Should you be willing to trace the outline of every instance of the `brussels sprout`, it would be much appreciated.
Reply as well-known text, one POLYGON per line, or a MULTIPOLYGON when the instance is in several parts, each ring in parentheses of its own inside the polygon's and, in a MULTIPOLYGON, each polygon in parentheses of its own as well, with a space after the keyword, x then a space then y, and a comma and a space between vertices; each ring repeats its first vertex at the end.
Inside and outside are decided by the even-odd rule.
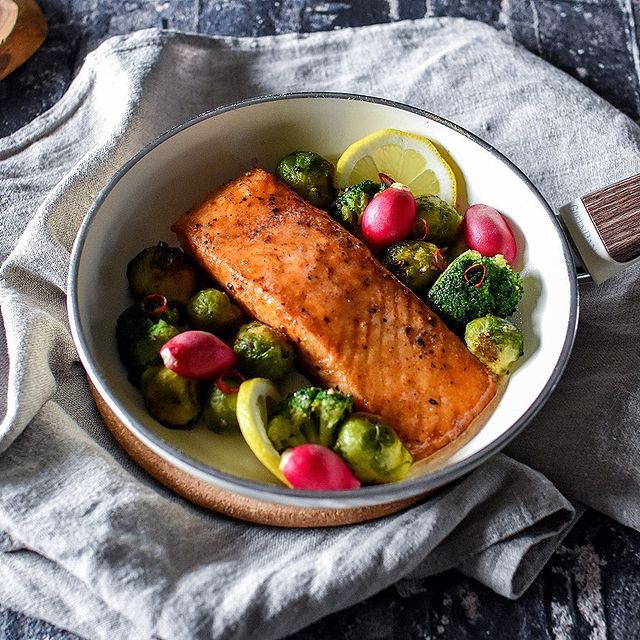
POLYGON ((279 380, 292 370, 295 358, 293 347, 289 341, 283 334, 260 322, 254 321, 241 327, 237 335, 233 348, 240 361, 240 368, 248 377, 262 377, 274 380, 279 380))
POLYGON ((222 332, 229 329, 241 319, 242 313, 239 308, 232 304, 225 293, 216 289, 211 288, 199 291, 189 299, 186 309, 187 317, 190 325, 196 329, 213 332, 222 332))
POLYGON ((150 294, 162 294, 170 303, 179 304, 186 304, 195 291, 198 277, 197 271, 182 250, 176 247, 171 247, 166 243, 161 241, 155 246, 146 248, 135 256, 128 264, 127 271, 130 292, 135 297, 141 299, 150 294))
POLYGON ((506 374, 511 366, 523 355, 523 333, 509 321, 492 315, 488 315, 473 320, 466 325, 464 339, 468 349, 491 371, 500 376, 506 374))
POLYGON ((440 249, 433 243, 417 240, 397 243, 388 248, 383 258, 383 264, 402 282, 414 291, 419 291, 428 287, 442 272, 446 266, 445 259, 440 249))
POLYGON ((156 316, 147 314, 142 308, 140 304, 135 304, 120 314, 116 326, 116 338, 120 357, 129 374, 129 379, 136 387, 144 370, 151 365, 162 365, 162 360, 159 353, 162 346, 181 331, 174 325, 178 323, 178 315, 176 311, 168 308, 156 316))
POLYGON ((227 393, 223 392, 215 383, 211 389, 204 403, 203 410, 198 422, 202 424, 212 431, 218 433, 230 433, 238 430, 239 426, 236 414, 237 392, 227 393))
POLYGON ((416 198, 417 211, 416 223, 414 227, 414 236, 423 239, 425 230, 429 232, 425 237, 431 242, 439 246, 448 246, 460 235, 463 218, 454 207, 435 195, 429 195, 416 198), (419 224, 419 220, 424 221, 424 225, 419 224))
POLYGON ((196 419, 200 412, 201 406, 198 397, 198 385, 197 381, 186 378, 162 366, 147 368, 141 377, 141 389, 146 407, 155 418, 166 426, 177 428, 185 428, 196 419))
POLYGON ((331 163, 316 153, 305 151, 298 151, 290 154, 281 159, 276 169, 276 175, 282 180, 288 184, 301 196, 306 199, 313 205, 320 208, 329 209, 335 198, 335 191, 332 183, 334 167, 331 163))
POLYGON ((378 416, 361 413, 355 413, 346 420, 340 428, 334 450, 343 457, 359 479, 366 483, 383 483, 401 480, 407 475, 412 463, 412 456, 392 429, 383 423, 378 416))

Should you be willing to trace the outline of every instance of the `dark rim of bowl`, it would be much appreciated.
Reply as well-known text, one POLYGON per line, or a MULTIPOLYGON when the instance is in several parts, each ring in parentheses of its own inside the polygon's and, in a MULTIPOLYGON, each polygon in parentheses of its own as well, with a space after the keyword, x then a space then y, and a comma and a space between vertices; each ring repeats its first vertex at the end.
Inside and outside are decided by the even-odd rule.
POLYGON ((152 443, 158 451, 177 459, 183 468, 197 477, 203 477, 217 485, 266 502, 285 504, 307 508, 355 508, 363 506, 388 503, 428 493, 461 477, 498 452, 519 434, 544 404, 557 385, 567 363, 573 344, 577 327, 579 302, 574 259, 565 235, 555 215, 536 187, 517 166, 497 150, 474 134, 440 116, 415 107, 385 99, 363 95, 334 92, 294 92, 296 93, 273 94, 247 99, 206 112, 170 129, 140 150, 117 171, 95 200, 82 223, 72 249, 70 264, 68 294, 68 310, 71 327, 83 364, 99 391, 128 429, 144 442, 152 443), (561 240, 570 288, 571 308, 562 350, 551 374, 541 392, 517 421, 483 449, 460 461, 417 477, 394 483, 366 486, 356 490, 335 492, 325 491, 312 492, 265 484, 239 477, 216 469, 194 459, 168 444, 165 440, 134 420, 111 392, 91 358, 81 324, 77 302, 78 294, 79 265, 85 240, 104 200, 126 172, 151 151, 179 132, 202 121, 236 109, 261 103, 309 98, 318 99, 336 99, 371 103, 409 112, 441 124, 476 143, 502 162, 521 179, 549 216, 561 240))

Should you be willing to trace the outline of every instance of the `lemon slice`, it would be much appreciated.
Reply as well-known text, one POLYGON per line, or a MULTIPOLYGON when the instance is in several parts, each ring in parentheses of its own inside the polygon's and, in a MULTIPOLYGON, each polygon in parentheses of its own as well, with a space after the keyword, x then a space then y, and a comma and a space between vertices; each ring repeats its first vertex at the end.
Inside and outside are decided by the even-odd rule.
POLYGON ((350 145, 343 153, 337 163, 334 175, 334 186, 339 189, 344 189, 366 179, 379 182, 379 173, 385 173, 394 180, 407 186, 415 197, 426 195, 436 195, 455 207, 456 199, 456 181, 452 170, 430 140, 420 135, 393 129, 382 129, 360 139, 350 145))
POLYGON ((239 386, 236 407, 236 414, 243 437, 254 454, 265 467, 287 486, 291 486, 279 468, 281 456, 273 446, 266 433, 267 419, 267 398, 277 402, 281 397, 276 387, 270 380, 263 378, 254 378, 245 381, 239 386))

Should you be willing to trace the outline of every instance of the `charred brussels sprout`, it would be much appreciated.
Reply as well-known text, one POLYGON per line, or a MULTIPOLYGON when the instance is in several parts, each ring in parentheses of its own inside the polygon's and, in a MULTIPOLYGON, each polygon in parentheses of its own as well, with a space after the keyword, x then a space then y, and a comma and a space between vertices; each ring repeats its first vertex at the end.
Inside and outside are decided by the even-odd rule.
POLYGON ((146 248, 135 256, 128 264, 127 271, 130 292, 135 297, 141 299, 150 294, 161 294, 172 304, 186 304, 195 291, 198 275, 196 270, 182 250, 176 247, 171 247, 166 243, 161 241, 155 246, 146 248))
POLYGON ((298 151, 290 154, 281 159, 276 170, 276 175, 290 186, 301 196, 317 207, 328 210, 334 200, 335 192, 332 182, 334 169, 332 164, 317 153, 305 151, 298 151))
POLYGON ((447 246, 454 242, 461 232, 463 218, 454 207, 434 194, 417 198, 416 224, 414 226, 414 237, 425 237, 431 242, 439 246, 447 246), (425 221, 423 225, 419 224, 419 220, 425 221), (427 235, 423 236, 426 230, 427 235))
POLYGON ((267 433, 275 447, 280 453, 288 448, 307 443, 321 444, 329 447, 334 443, 338 425, 352 412, 353 404, 351 396, 343 394, 333 389, 326 390, 315 387, 306 387, 289 394, 279 405, 275 413, 271 418, 267 426, 267 433))
POLYGON ((189 299, 186 309, 187 317, 190 325, 196 329, 217 333, 226 331, 238 322, 242 316, 240 309, 231 303, 228 297, 224 292, 212 288, 199 291, 189 299))
POLYGON ((339 193, 333 205, 331 212, 332 216, 346 228, 352 232, 359 225, 363 212, 373 197, 385 189, 386 185, 369 180, 365 180, 354 185, 339 193))
POLYGON ((162 346, 181 331, 175 326, 178 322, 178 315, 176 311, 168 308, 156 316, 150 315, 143 310, 140 304, 136 304, 126 309, 119 317, 116 326, 116 338, 120 357, 129 374, 129 380, 137 386, 144 370, 149 366, 162 364, 159 352, 162 346))
POLYGON ((262 323, 255 321, 241 327, 234 342, 233 349, 240 361, 240 369, 249 377, 263 377, 272 380, 279 380, 292 370, 295 358, 293 347, 287 338, 281 333, 262 323))
POLYGON ((455 259, 439 277, 432 286, 427 296, 427 301, 453 328, 462 330, 469 321, 487 315, 495 315, 501 317, 510 316, 515 310, 523 294, 523 287, 519 274, 511 270, 503 256, 484 257, 474 250, 467 250, 455 259))
POLYGON ((395 244, 388 248, 383 258, 383 264, 402 282, 414 291, 419 291, 427 288, 442 272, 446 266, 445 259, 440 249, 434 243, 416 240, 414 241, 406 241, 395 244))
POLYGON ((343 423, 339 430, 337 440, 334 448, 337 453, 342 456, 358 478, 365 483, 383 483, 397 481, 403 479, 408 473, 412 463, 412 456, 392 429, 383 423, 379 417, 368 414, 355 413, 343 423))
POLYGON ((202 413, 198 421, 210 430, 217 433, 231 433, 237 431, 239 427, 238 421, 236 415, 237 391, 224 392, 214 383, 204 403, 202 413))
POLYGON ((198 397, 198 385, 197 381, 186 378, 162 366, 147 368, 141 378, 141 388, 145 404, 150 413, 160 422, 166 426, 176 428, 184 428, 189 426, 199 415, 201 407, 198 397))
POLYGON ((464 335, 464 339, 468 349, 491 371, 497 375, 501 376, 507 373, 511 366, 523 355, 523 333, 509 321, 495 316, 490 315, 475 319, 467 324, 464 335))

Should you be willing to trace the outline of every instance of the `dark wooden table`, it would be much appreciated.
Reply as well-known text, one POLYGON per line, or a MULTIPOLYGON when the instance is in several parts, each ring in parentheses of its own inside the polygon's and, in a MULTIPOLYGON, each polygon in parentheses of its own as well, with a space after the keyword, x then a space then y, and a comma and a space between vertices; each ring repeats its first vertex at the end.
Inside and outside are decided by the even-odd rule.
MULTIPOLYGON (((640 3, 635 0, 423 0, 360 0, 352 2, 320 2, 316 0, 219 0, 215 2, 182 0, 155 2, 143 0, 86 2, 82 0, 40 0, 49 22, 50 34, 42 47, 28 63, 0 82, 0 137, 11 133, 54 104, 62 96, 87 53, 107 37, 153 26, 217 35, 262 35, 290 32, 308 32, 431 16, 461 16, 482 21, 509 32, 525 47, 586 84, 635 120, 640 120, 640 53, 637 26, 640 22, 640 3)), ((473 638, 536 638, 552 640, 640 639, 640 533, 621 526, 601 515, 588 511, 562 544, 539 577, 521 599, 512 603, 454 571, 419 582, 410 592, 391 587, 356 606, 330 616, 293 636, 296 640, 438 638, 453 640, 473 638)), ((0 606, 0 640, 72 639, 76 637, 0 606)))

